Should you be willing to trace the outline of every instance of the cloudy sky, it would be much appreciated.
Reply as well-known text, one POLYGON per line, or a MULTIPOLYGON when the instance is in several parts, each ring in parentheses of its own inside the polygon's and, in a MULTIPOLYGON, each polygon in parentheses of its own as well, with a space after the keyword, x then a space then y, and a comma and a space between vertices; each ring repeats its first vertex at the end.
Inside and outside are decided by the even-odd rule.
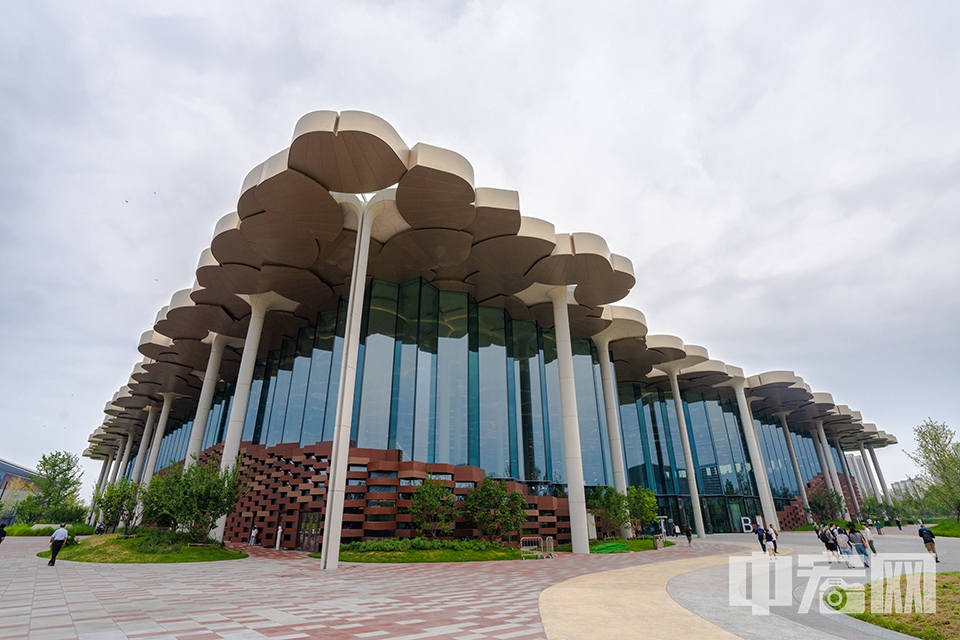
MULTIPOLYGON (((215 221, 233 209, 246 171, 287 145, 299 115, 318 109, 372 111, 392 123, 409 146, 421 141, 456 150, 473 162, 477 184, 520 191, 522 213, 552 220, 560 231, 594 231, 634 262, 639 281, 627 302, 645 311, 652 333, 672 333, 749 373, 788 368, 900 439, 902 446, 879 454, 888 482, 917 471, 902 453, 912 449, 911 430, 928 416, 960 428, 960 335, 960 46, 957 3, 623 3, 504 2, 351 2, 143 3, 6 3, 0 32, 0 457, 29 466, 56 448, 81 452, 109 400, 139 359, 136 342, 174 291, 191 285, 199 253, 208 246, 215 221)), ((100 465, 88 462, 87 484, 95 480, 100 465)))

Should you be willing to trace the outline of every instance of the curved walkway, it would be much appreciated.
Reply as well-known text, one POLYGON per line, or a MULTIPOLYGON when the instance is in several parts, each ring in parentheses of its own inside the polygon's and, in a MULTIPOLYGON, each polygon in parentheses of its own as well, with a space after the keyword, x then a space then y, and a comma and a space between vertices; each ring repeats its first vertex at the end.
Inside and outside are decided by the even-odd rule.
POLYGON ((300 553, 256 549, 249 559, 222 562, 169 565, 102 565, 61 561, 53 569, 34 554, 48 546, 45 539, 8 537, 0 547, 0 638, 7 640, 98 640, 145 639, 236 640, 312 638, 360 638, 481 640, 488 638, 546 639, 537 602, 542 590, 577 576, 656 563, 727 555, 741 548, 715 539, 643 553, 578 556, 563 554, 554 560, 449 564, 371 565, 346 564, 332 574, 319 571, 319 562, 300 553))
MULTIPOLYGON (((795 613, 796 606, 771 610, 773 615, 757 616, 728 604, 728 557, 755 550, 750 536, 730 534, 656 551, 631 554, 576 556, 568 553, 547 561, 388 565, 345 564, 333 575, 319 571, 319 563, 303 554, 255 548, 245 560, 175 565, 99 565, 61 561, 54 569, 34 554, 47 547, 46 539, 8 537, 0 547, 0 638, 7 640, 104 640, 139 639, 242 640, 312 638, 360 638, 481 640, 485 638, 543 640, 610 638, 721 638, 904 638, 845 617, 795 613)), ((913 528, 877 539, 881 551, 917 551, 923 549, 913 528)), ((939 540, 943 571, 960 569, 960 540, 939 540)), ((801 554, 821 551, 812 533, 784 534, 781 541, 801 554)), ((803 584, 793 592, 798 602, 803 584)))

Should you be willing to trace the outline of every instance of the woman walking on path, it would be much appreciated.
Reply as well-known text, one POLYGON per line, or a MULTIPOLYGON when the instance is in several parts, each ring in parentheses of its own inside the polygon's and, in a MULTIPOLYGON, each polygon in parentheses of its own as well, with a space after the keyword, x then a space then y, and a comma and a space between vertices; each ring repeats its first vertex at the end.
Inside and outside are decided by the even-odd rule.
POLYGON ((849 537, 844 529, 840 528, 837 532, 836 543, 841 556, 842 561, 846 564, 848 568, 853 566, 850 560, 852 553, 849 537))
POLYGON ((877 552, 873 540, 869 525, 863 527, 860 533, 861 533, 872 554, 876 554, 877 552))
POLYGON ((775 558, 778 554, 778 535, 776 531, 771 525, 766 528, 766 544, 769 556, 775 558))
POLYGON ((850 541, 853 545, 855 550, 862 561, 865 567, 869 567, 869 556, 866 550, 864 536, 855 527, 851 527, 849 535, 850 541))
POLYGON ((692 529, 690 525, 686 525, 684 529, 684 531, 686 538, 688 542, 688 546, 692 546, 692 529))

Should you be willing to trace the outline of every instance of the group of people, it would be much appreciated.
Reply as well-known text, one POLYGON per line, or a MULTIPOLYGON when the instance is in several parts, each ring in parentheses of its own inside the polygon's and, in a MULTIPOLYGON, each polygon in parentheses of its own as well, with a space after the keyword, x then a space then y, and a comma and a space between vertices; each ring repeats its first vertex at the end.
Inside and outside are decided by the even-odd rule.
POLYGON ((758 525, 754 532, 758 539, 760 545, 763 552, 767 553, 771 557, 776 557, 778 554, 778 534, 775 528, 769 525, 765 527, 758 525))
POLYGON ((867 550, 868 545, 871 552, 876 553, 869 527, 857 528, 856 524, 850 523, 848 529, 834 525, 821 527, 815 524, 815 532, 825 547, 828 557, 828 562, 832 563, 834 558, 850 567, 854 566, 854 553, 858 556, 864 566, 869 567, 869 554, 867 550))
MULTIPOLYGON (((844 562, 849 568, 854 552, 858 555, 865 566, 869 567, 869 553, 877 553, 871 533, 871 526, 875 527, 878 535, 883 535, 883 522, 879 520, 875 521, 868 519, 866 525, 858 529, 855 523, 849 523, 849 527, 845 529, 836 525, 822 526, 814 524, 814 532, 825 546, 828 556, 836 557, 838 562, 844 562)), ((918 520, 919 527, 918 534, 921 538, 927 551, 939 562, 934 533, 923 524, 922 520, 918 520)), ((898 529, 902 531, 902 523, 896 518, 898 529)))

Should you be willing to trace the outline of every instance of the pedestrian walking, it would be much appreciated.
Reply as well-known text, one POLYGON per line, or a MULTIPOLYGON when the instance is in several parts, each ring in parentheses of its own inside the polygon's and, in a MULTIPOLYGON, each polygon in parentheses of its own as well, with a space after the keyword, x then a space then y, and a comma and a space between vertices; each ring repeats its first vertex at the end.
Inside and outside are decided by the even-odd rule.
POLYGON ((883 525, 882 521, 878 519, 878 520, 875 521, 875 527, 877 531, 878 535, 883 535, 883 525))
POLYGON ((673 529, 673 536, 678 538, 681 534, 681 530, 679 526, 680 525, 674 524, 673 529))
POLYGON ((852 567, 851 559, 852 557, 852 550, 849 537, 845 529, 841 528, 837 530, 836 539, 836 544, 842 560, 848 568, 852 567))
POLYGON ((865 526, 860 532, 865 540, 872 554, 876 554, 877 553, 872 537, 871 531, 869 526, 865 526))
POLYGON ((684 533, 688 542, 688 546, 692 546, 692 528, 690 525, 686 525, 684 529, 684 533))
POLYGON ((865 539, 862 533, 852 526, 849 535, 850 542, 853 544, 854 549, 863 563, 865 567, 869 567, 869 556, 865 544, 865 539))
POLYGON ((68 537, 68 532, 64 523, 61 523, 60 527, 51 535, 51 558, 48 563, 48 566, 55 566, 56 558, 68 537))
POLYGON ((831 555, 835 557, 839 563, 840 559, 836 540, 832 531, 826 528, 821 531, 821 541, 825 546, 828 557, 828 562, 832 563, 831 555))
POLYGON ((898 530, 902 531, 902 524, 900 519, 897 515, 894 520, 896 525, 898 528, 898 530))
POLYGON ((755 534, 757 537, 763 553, 767 553, 766 540, 766 530, 762 526, 758 526, 756 530, 755 529, 755 534))
POLYGON ((937 563, 940 563, 936 548, 935 539, 936 537, 931 530, 924 526, 922 526, 919 530, 918 534, 923 540, 924 545, 927 551, 934 556, 937 563))
POLYGON ((778 535, 776 531, 771 525, 766 528, 766 534, 765 539, 768 553, 770 557, 776 557, 778 554, 778 535))
POLYGON ((252 546, 256 545, 256 539, 259 532, 258 526, 254 525, 249 540, 249 545, 252 546))
POLYGON ((6 525, 7 524, 0 524, 0 543, 3 543, 4 540, 7 535, 7 533, 5 529, 6 525))

